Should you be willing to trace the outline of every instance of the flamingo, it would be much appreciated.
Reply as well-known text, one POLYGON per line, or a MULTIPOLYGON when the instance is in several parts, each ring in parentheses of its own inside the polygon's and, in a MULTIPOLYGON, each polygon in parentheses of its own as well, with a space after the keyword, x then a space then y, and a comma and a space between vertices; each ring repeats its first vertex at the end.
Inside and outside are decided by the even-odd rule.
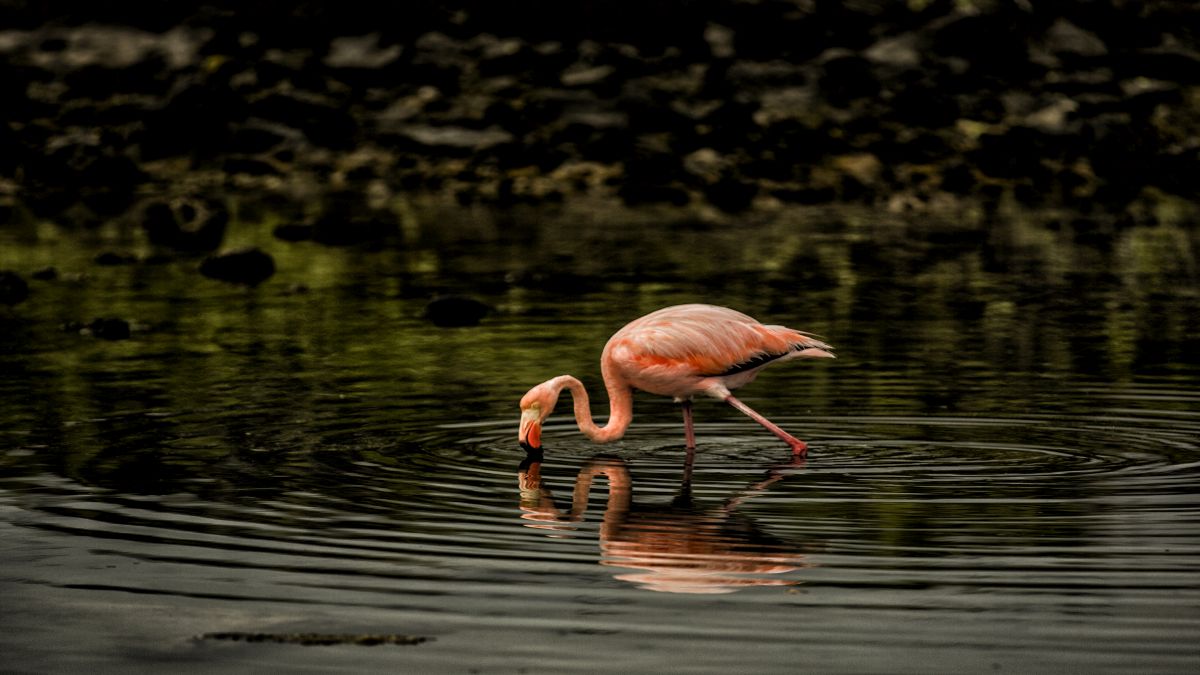
POLYGON ((662 308, 628 323, 610 338, 601 354, 601 372, 609 398, 610 416, 602 428, 592 420, 588 392, 577 378, 563 374, 535 386, 522 397, 519 441, 528 451, 541 449, 541 430, 564 388, 572 393, 576 421, 581 431, 595 443, 608 443, 622 437, 632 421, 632 395, 634 389, 671 397, 682 405, 686 445, 690 454, 695 448, 692 400, 699 393, 721 400, 746 414, 789 445, 796 457, 805 456, 808 446, 733 396, 731 391, 751 382, 762 368, 773 363, 794 358, 835 358, 831 347, 810 334, 781 326, 764 325, 737 310, 706 304, 687 304, 662 308))

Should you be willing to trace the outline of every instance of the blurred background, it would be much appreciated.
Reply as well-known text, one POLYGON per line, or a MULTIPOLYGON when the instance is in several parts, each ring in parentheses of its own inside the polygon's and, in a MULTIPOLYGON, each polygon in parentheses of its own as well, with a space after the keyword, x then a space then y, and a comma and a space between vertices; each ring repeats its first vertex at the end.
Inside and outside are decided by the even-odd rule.
POLYGON ((1062 207, 1122 216, 1119 225, 1162 219, 1161 210, 1193 214, 1200 126, 1200 18, 1192 2, 1101 0, 924 0, 832 3, 801 0, 658 0, 591 2, 263 2, 28 2, 0 1, 0 94, 4 101, 0 131, 0 206, 6 219, 45 218, 82 226, 131 217, 148 195, 249 193, 318 231, 292 231, 337 243, 388 236, 396 196, 438 195, 462 204, 547 204, 601 197, 607 206, 660 205, 726 214, 811 204, 860 203, 900 212, 954 209, 969 203, 1062 207), (323 227, 315 210, 334 215, 340 225, 323 227))

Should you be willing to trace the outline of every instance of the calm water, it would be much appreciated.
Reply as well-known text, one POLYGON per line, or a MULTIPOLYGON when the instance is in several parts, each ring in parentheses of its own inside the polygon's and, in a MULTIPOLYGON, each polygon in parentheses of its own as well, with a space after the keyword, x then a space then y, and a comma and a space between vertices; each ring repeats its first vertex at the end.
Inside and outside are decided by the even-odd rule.
POLYGON ((1121 230, 1110 241, 1061 223, 997 216, 986 235, 969 226, 883 219, 868 212, 809 214, 736 228, 662 225, 646 214, 625 222, 562 222, 535 212, 497 217, 479 212, 413 218, 402 246, 369 252, 273 242, 268 221, 239 229, 237 243, 259 243, 275 254, 280 273, 253 292, 202 279, 189 261, 100 268, 89 261, 102 250, 149 254, 135 233, 107 229, 84 235, 45 226, 0 229, 0 266, 23 273, 55 264, 59 280, 32 283, 32 299, 0 314, 0 669, 15 672, 98 668, 259 671, 706 672, 1197 672, 1200 660, 1200 302, 1196 232, 1169 225, 1121 230), (600 398, 598 356, 606 337, 628 320, 662 305, 708 301, 821 334, 839 349, 836 363, 782 363, 742 391, 743 399, 813 446, 805 463, 751 421, 715 401, 697 403, 699 450, 687 485, 679 409, 668 401, 640 394, 633 429, 620 444, 593 447, 575 431, 564 406, 546 429, 544 458, 528 458, 515 442, 518 398, 530 385, 565 371, 581 377, 600 398), (427 297, 442 291, 469 291, 497 307, 479 328, 438 329, 420 318, 427 297), (133 339, 110 343, 60 327, 104 315, 133 320, 133 339), (426 638, 421 644, 365 646, 352 641, 366 634, 426 638), (300 646, 297 634, 332 636, 340 645, 300 646))

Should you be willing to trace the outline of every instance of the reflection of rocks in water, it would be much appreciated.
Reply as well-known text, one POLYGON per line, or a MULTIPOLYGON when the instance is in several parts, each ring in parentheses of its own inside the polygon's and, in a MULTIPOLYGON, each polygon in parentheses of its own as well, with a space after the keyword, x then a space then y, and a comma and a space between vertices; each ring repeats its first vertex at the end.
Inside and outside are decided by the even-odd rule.
POLYGON ((95 337, 107 340, 121 340, 128 339, 131 334, 131 328, 129 322, 119 318, 97 318, 85 327, 88 332, 95 337))
POLYGON ((24 301, 29 296, 29 290, 27 282, 19 275, 13 271, 3 270, 0 273, 0 303, 7 305, 15 305, 24 301))
POLYGON ((200 272, 207 277, 232 283, 250 286, 256 286, 274 274, 275 266, 273 258, 267 253, 255 248, 245 248, 214 254, 206 258, 200 266, 200 272))
POLYGON ((491 310, 491 306, 467 295, 448 294, 436 297, 427 304, 424 310, 424 317, 439 327, 466 327, 478 325, 491 310))
POLYGON ((540 478, 541 459, 530 457, 519 469, 522 517, 530 527, 555 531, 570 529, 583 518, 593 478, 602 473, 608 480, 608 498, 600 529, 601 565, 637 570, 614 575, 618 579, 632 583, 643 589, 676 593, 728 593, 747 586, 795 586, 796 580, 769 576, 782 574, 811 566, 797 547, 761 531, 751 519, 735 511, 743 501, 761 492, 785 475, 775 470, 769 478, 712 507, 694 502, 687 482, 673 501, 663 505, 634 505, 631 476, 623 460, 616 458, 594 458, 584 465, 577 478, 570 510, 562 513, 540 478))
POLYGON ((148 239, 153 244, 184 252, 206 252, 216 250, 222 242, 230 215, 223 205, 215 200, 198 197, 182 197, 168 201, 153 201, 143 211, 142 224, 148 239))

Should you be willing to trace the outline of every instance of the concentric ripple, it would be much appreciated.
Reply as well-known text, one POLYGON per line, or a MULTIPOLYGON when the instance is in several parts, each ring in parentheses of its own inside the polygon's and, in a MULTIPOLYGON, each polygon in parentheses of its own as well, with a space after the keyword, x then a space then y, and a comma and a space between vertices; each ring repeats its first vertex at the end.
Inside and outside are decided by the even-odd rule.
MULTIPOLYGON (((678 424, 641 420, 621 442, 602 447, 589 444, 567 420, 547 426, 543 456, 531 458, 516 446, 511 418, 445 422, 398 434, 376 416, 356 425, 344 415, 314 418, 303 435, 288 426, 258 427, 240 450, 215 440, 205 418, 171 417, 181 431, 161 458, 172 489, 139 491, 96 460, 72 479, 51 471, 28 471, 41 449, 10 453, 0 488, 5 579, 12 605, 32 617, 51 611, 69 614, 68 626, 93 627, 112 602, 137 609, 142 631, 201 664, 217 649, 239 649, 250 661, 289 646, 286 635, 340 636, 337 649, 381 642, 354 636, 401 635, 413 638, 355 663, 439 670, 456 659, 487 667, 546 662, 556 670, 588 670, 606 653, 614 665, 635 670, 653 665, 623 646, 634 640, 683 654, 699 672, 732 668, 731 643, 741 668, 779 670, 777 650, 793 643, 799 625, 817 654, 808 661, 835 670, 881 669, 896 649, 943 654, 948 667, 971 668, 980 643, 1004 650, 1011 664, 1126 666, 1151 648, 1166 669, 1185 668, 1195 656, 1182 634, 1200 629, 1196 580, 1200 564, 1200 413, 1146 408, 1145 390, 1134 399, 1110 398, 1086 414, 782 416, 777 420, 811 442, 810 455, 800 460, 747 420, 729 415, 698 425, 699 448, 689 465, 678 424), (205 635, 268 636, 256 641, 204 640, 205 635), (850 668, 838 654, 863 654, 850 668), (181 616, 153 619, 162 606, 181 616), (1063 644, 1088 644, 1087 652, 1064 650, 1063 644), (570 640, 569 654, 548 645, 570 640)), ((69 647, 87 655, 113 634, 102 631, 69 647)), ((291 663, 332 665, 326 651, 291 663)))

